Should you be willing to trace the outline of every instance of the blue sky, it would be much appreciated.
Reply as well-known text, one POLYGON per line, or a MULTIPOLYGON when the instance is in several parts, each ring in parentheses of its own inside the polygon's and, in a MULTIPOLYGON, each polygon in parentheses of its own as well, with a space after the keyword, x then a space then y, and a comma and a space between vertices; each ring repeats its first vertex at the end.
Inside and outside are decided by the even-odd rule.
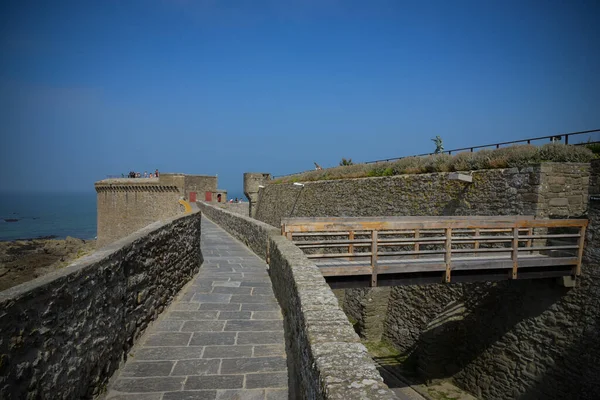
POLYGON ((94 181, 135 169, 219 175, 219 186, 241 196, 243 172, 270 172, 275 175, 311 169, 314 161, 324 166, 335 166, 342 157, 362 161, 422 153, 435 149, 430 139, 440 134, 446 149, 574 131, 600 128, 600 4, 596 1, 372 1, 310 0, 290 1, 80 0, 76 1, 1 1, 0 8, 0 191, 92 191, 94 181))

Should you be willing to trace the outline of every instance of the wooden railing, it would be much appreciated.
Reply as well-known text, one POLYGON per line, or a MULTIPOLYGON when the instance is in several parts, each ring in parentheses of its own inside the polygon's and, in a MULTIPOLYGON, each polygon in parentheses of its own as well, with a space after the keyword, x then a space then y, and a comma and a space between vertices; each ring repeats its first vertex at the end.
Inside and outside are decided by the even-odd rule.
POLYGON ((281 233, 292 241, 320 266, 324 276, 339 276, 370 275, 370 286, 377 286, 378 275, 423 272, 441 272, 445 282, 451 282, 453 271, 493 270, 507 270, 507 279, 518 279, 519 268, 562 267, 569 266, 572 276, 578 276, 581 272, 581 263, 587 220, 573 219, 537 220, 530 216, 435 217, 336 218, 291 218, 282 220, 281 233))

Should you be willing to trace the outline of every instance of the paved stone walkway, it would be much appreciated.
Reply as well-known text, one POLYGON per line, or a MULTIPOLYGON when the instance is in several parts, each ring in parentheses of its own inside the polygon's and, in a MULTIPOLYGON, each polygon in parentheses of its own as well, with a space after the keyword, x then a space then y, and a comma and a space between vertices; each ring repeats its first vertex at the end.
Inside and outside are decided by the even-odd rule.
POLYGON ((279 306, 273 294, 266 264, 246 247, 203 216, 202 221, 202 251, 205 261, 193 282, 147 331, 128 359, 109 389, 107 399, 118 400, 144 399, 148 400, 215 399, 279 400, 288 398, 286 360, 282 318, 279 306))

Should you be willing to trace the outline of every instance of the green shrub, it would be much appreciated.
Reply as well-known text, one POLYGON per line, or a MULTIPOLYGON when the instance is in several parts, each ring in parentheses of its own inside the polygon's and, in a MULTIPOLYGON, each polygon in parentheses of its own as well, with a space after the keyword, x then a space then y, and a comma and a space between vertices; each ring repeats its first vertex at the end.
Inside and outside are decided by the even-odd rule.
POLYGON ((424 168, 425 172, 450 172, 450 164, 452 157, 451 155, 443 154, 437 154, 424 157, 424 168))
POLYGON ((595 157, 593 152, 585 147, 581 146, 568 146, 560 144, 550 143, 540 147, 540 155, 541 161, 566 162, 588 162, 595 157))
POLYGON ((585 145, 584 146, 584 147, 590 150, 596 155, 600 155, 600 143, 590 143, 585 145))
POLYGON ((523 145, 521 146, 514 146, 503 148, 498 151, 505 155, 507 160, 507 167, 517 167, 521 168, 533 164, 537 164, 541 161, 538 147, 531 145, 523 145))
POLYGON ((367 172, 367 176, 370 177, 376 177, 383 176, 383 174, 385 169, 384 169, 376 167, 367 172))
POLYGON ((393 162, 392 167, 396 174, 403 174, 412 173, 409 171, 419 171, 415 173, 420 173, 425 172, 424 165, 424 159, 421 157, 407 157, 393 162))
POLYGON ((475 153, 467 152, 462 152, 455 155, 452 161, 451 166, 451 171, 466 171, 471 170, 474 163, 475 153))

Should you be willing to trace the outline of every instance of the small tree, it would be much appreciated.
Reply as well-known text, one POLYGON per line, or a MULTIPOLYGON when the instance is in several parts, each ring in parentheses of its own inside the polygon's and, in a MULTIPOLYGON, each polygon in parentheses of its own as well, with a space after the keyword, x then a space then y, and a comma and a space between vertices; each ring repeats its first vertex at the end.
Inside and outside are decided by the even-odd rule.
POLYGON ((342 159, 339 164, 341 166, 348 166, 353 165, 352 159, 348 159, 342 158, 342 159))

